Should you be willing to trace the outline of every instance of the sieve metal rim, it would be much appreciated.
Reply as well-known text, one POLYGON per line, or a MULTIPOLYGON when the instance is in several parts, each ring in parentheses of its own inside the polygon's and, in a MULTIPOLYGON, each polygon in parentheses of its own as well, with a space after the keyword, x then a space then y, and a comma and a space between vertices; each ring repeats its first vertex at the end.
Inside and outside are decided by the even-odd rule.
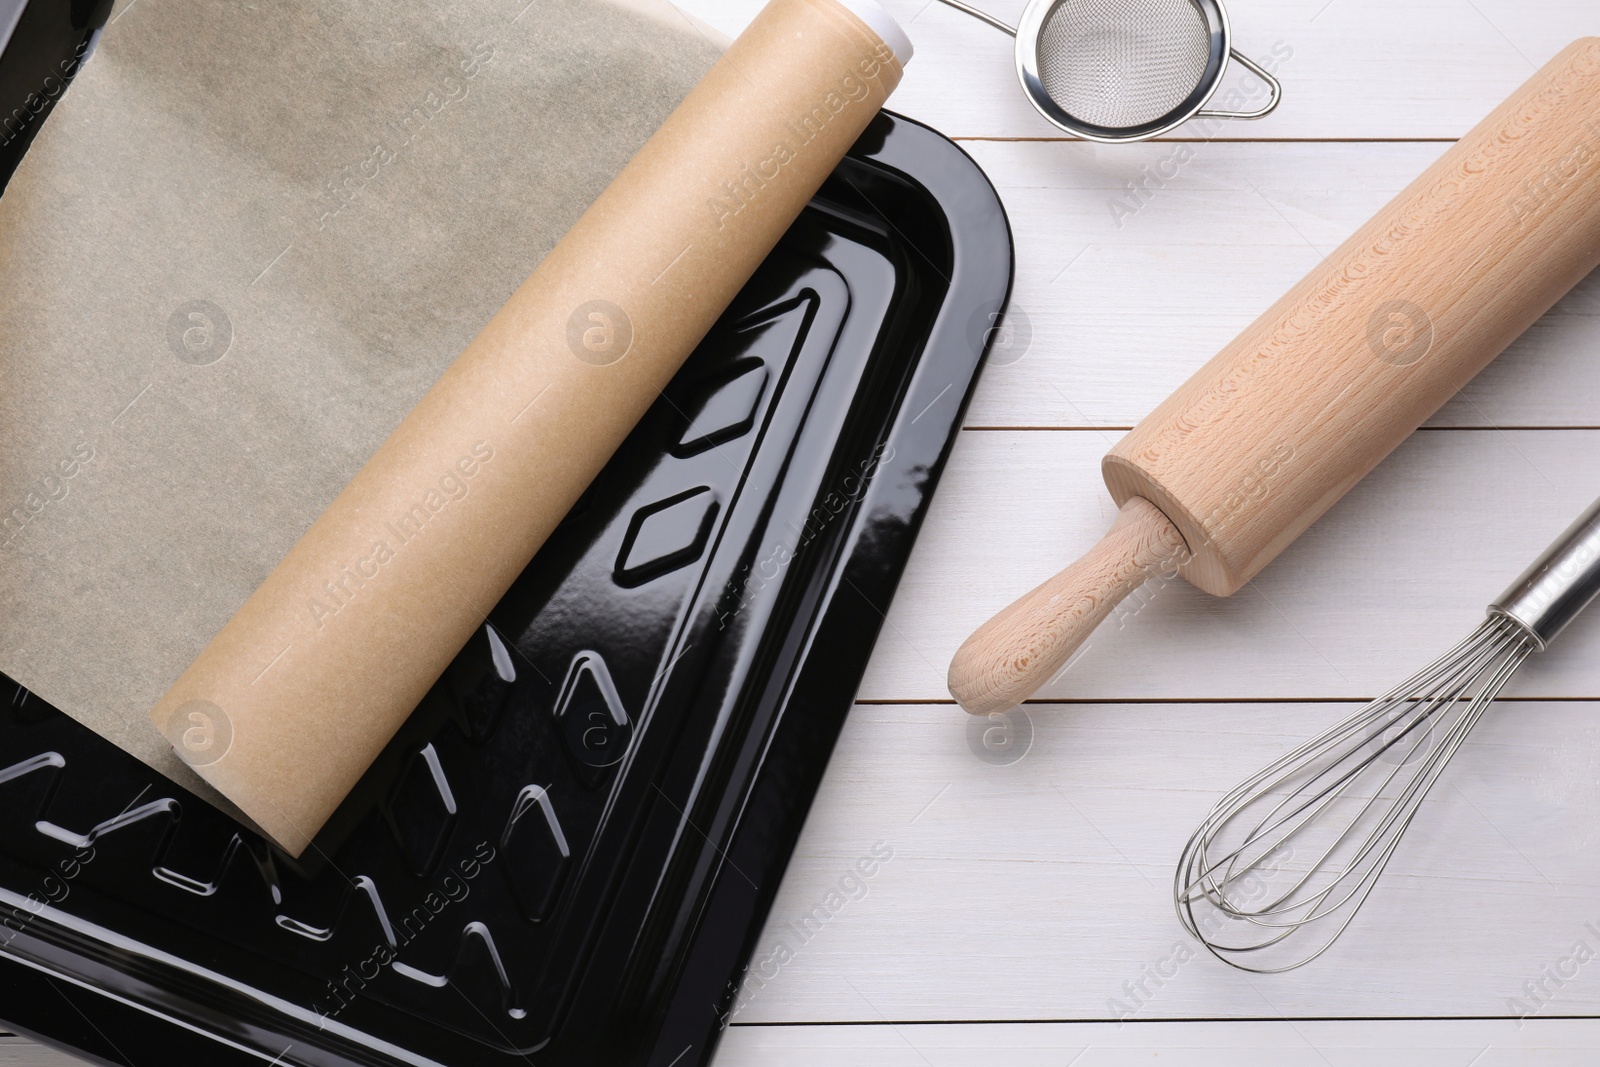
POLYGON ((1062 109, 1044 89, 1039 71, 1038 49, 1046 20, 1059 5, 1070 0, 1030 0, 1015 31, 1015 61, 1018 78, 1024 93, 1037 111, 1058 128, 1083 139, 1105 143, 1121 143, 1144 140, 1176 128, 1200 112, 1220 86, 1230 52, 1231 31, 1226 13, 1219 0, 1189 0, 1205 20, 1210 37, 1206 68, 1194 90, 1180 104, 1163 116, 1140 125, 1127 127, 1105 127, 1083 121, 1062 109))

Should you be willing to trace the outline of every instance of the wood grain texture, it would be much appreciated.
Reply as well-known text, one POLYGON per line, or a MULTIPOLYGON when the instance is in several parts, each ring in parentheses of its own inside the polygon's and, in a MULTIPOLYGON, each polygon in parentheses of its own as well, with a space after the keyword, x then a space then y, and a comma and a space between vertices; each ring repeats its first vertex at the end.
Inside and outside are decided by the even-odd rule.
POLYGON ((1351 711, 1348 703, 1025 705, 1012 724, 1018 743, 1004 764, 979 758, 972 733, 985 723, 950 705, 858 705, 847 725, 757 950, 756 973, 736 1022, 1255 1018, 1564 1015, 1600 1013, 1600 962, 1565 964, 1580 941, 1600 952, 1600 728, 1595 703, 1514 701, 1486 716, 1428 799, 1358 921, 1316 966, 1269 978, 1235 971, 1192 948, 1172 911, 1171 872, 1184 840, 1217 797, 1251 772, 1351 711), (1548 967, 1566 969, 1569 978, 1537 1003, 1525 991, 1548 967), (893 851, 870 879, 849 879, 858 857, 893 851))
MULTIPOLYGON (((1303 700, 1371 696, 1424 663, 1476 624, 1484 604, 1600 491, 1600 434, 1550 431, 1600 422, 1600 278, 1592 274, 1428 422, 1485 431, 1417 433, 1246 589, 1223 601, 1180 583, 1148 585, 1118 611, 1051 694, 1116 703, 1025 707, 1036 736, 1021 762, 999 767, 973 755, 969 719, 950 703, 863 705, 853 712, 758 953, 836 888, 844 868, 881 839, 896 855, 745 1008, 720 1050, 717 1067, 946 1067, 1284 1064, 1288 1067, 1587 1067, 1600 1043, 1596 1020, 1313 1021, 1330 1008, 1389 1016, 1450 1011, 1502 1016, 1525 982, 1564 959, 1596 913, 1595 723, 1600 720, 1600 616, 1583 619, 1513 683, 1513 696, 1585 698, 1570 704, 1506 703, 1490 715, 1437 792, 1439 821, 1407 836, 1413 870, 1371 902, 1380 925, 1352 935, 1314 969, 1250 986, 1195 959, 1127 1022, 997 1024, 956 1020, 1106 1017, 1108 1000, 1182 936, 1163 896, 1181 840, 1223 787, 1350 708, 1303 700), (1272 1017, 1277 1008, 1290 1022, 1154 1022, 1167 1014, 1272 1017), (1416 887, 1454 872, 1451 891, 1431 910, 1416 887), (1223 698, 1282 699, 1290 704, 1217 705, 1223 698)), ((1099 427, 1082 432, 963 433, 875 655, 862 696, 876 701, 946 700, 943 665, 977 623, 1093 545, 1117 511, 1099 482, 1101 454, 1444 151, 1456 139, 1573 38, 1600 31, 1593 0, 1228 0, 1237 46, 1254 57, 1286 44, 1284 106, 1264 121, 1179 131, 1189 142, 1107 147, 1064 141, 1020 98, 1006 38, 931 0, 885 0, 918 46, 893 107, 966 142, 1005 200, 1018 248, 1015 298, 1032 340, 988 365, 966 419, 972 427, 1099 427)), ((1586 964, 1542 1014, 1600 1014, 1600 963, 1586 964)), ((688 0, 686 7, 735 34, 760 6, 757 0, 688 0)), ((0 1042, 0 1065, 51 1067, 75 1062, 15 1039, 0 1042)), ((993 11, 1014 18, 1023 0, 994 0, 993 11)))
MULTIPOLYGON (((1575 37, 1596 32, 1597 20, 1590 0, 1406 0, 1228 0, 1227 7, 1235 48, 1262 62, 1280 56, 1276 72, 1284 84, 1284 103, 1267 119, 1180 127, 1175 137, 1361 139, 1458 138, 1575 37)), ((911 36, 917 54, 892 106, 955 137, 1056 137, 1061 132, 1038 116, 1022 96, 1014 70, 1011 38, 935 0, 882 0, 911 36)), ((689 0, 686 5, 724 33, 736 33, 760 5, 754 0, 689 0)), ((1015 25, 1026 0, 986 0, 978 5, 1015 25)), ((1248 73, 1230 71, 1221 92, 1259 93, 1248 73)))
POLYGON ((1600 1040, 1600 1022, 1585 1020, 1540 1020, 1519 1028, 1509 1021, 1385 1022, 1278 1021, 1251 1023, 1194 1022, 1120 1026, 1106 1023, 1048 1024, 927 1025, 882 1023, 864 1026, 737 1026, 723 1039, 717 1067, 989 1067, 1000 1062, 1011 1067, 1225 1067, 1269 1063, 1279 1067, 1569 1067, 1585 1063, 1600 1040))
POLYGON ((1192 552, 1179 573, 1207 592, 1228 596, 1254 575, 1600 261, 1600 37, 1576 41, 1547 64, 1135 427, 1107 456, 1102 471, 1117 503, 1140 496, 1157 505, 1182 533, 1192 552))
MULTIPOLYGON (((881 1023, 875 1025, 735 1026, 723 1037, 715 1063, 720 1067, 988 1067, 998 1060, 1014 1067, 1158 1067, 1179 1058, 1188 1067, 1230 1067, 1266 1059, 1280 1067, 1566 1067, 1580 1063, 1600 1041, 1600 1021, 1539 1018, 1520 1027, 1506 1020, 1328 1022, 1324 1021, 1202 1022, 1125 1025, 1094 1023, 928 1025, 881 1023)), ((74 1067, 85 1062, 18 1038, 0 1036, 0 1067, 74 1067)))
POLYGON ((1176 573, 1178 565, 1188 555, 1182 534, 1155 506, 1137 496, 1124 503, 1103 539, 1081 558, 1016 600, 979 627, 953 655, 948 674, 948 688, 961 706, 972 714, 987 715, 1011 708, 1031 695, 1066 665, 1073 652, 1128 595, 1158 573, 1176 573))
MULTIPOLYGON (((1060 142, 977 142, 964 145, 995 183, 1011 217, 1017 249, 1013 305, 1017 323, 1001 331, 1002 346, 985 369, 966 421, 975 426, 1132 427, 1450 147, 1439 143, 1129 145, 1110 147, 1060 142)), ((1428 421, 1434 427, 1550 427, 1600 424, 1600 361, 1594 358, 1600 331, 1600 274, 1591 274, 1428 421)))
MULTIPOLYGON (((1118 505, 1149 500, 1175 525, 1188 549, 1178 572, 1208 593, 1229 596, 1262 569, 1410 433, 1594 268, 1600 251, 1600 38, 1585 38, 1564 49, 1116 444, 1103 462, 1104 479, 1118 505)), ((963 644, 950 668, 950 690, 967 709, 984 713, 1011 706, 1047 679, 1151 566, 1112 535, 1089 557, 1005 608, 963 644)))
MULTIPOLYGON (((1044 699, 1147 700, 1370 698, 1404 678, 1468 633, 1481 620, 1485 606, 1600 493, 1600 431, 1439 431, 1417 432, 1238 595, 1214 598, 1181 581, 1147 583, 1098 629, 1068 670, 1040 693, 1044 699)), ((1107 435, 1094 431, 970 431, 961 435, 880 637, 860 694, 870 700, 946 700, 945 667, 963 639, 1014 596, 1070 563, 1098 540, 1117 512, 1097 474, 1107 435)), ((1579 618, 1554 648, 1530 661, 1510 686, 1512 696, 1600 697, 1600 611, 1579 618)))

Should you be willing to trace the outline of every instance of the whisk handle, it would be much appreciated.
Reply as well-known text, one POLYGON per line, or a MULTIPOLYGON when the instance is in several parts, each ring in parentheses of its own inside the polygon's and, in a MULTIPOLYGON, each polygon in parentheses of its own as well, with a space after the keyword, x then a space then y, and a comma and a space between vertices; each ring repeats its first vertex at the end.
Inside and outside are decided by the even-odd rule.
POLYGON ((1001 611, 971 635, 953 657, 947 678, 951 693, 967 712, 983 715, 1005 710, 1027 698, 1064 666, 1083 641, 1126 596, 1158 572, 1175 572, 1189 554, 1182 535, 1160 510, 1141 497, 1133 497, 1124 504, 1109 531, 1090 552, 1001 611))
POLYGON ((1580 613, 1600 594, 1600 500, 1596 500, 1508 589, 1489 606, 1490 613, 1508 617, 1522 625, 1538 643, 1541 652, 1580 613))

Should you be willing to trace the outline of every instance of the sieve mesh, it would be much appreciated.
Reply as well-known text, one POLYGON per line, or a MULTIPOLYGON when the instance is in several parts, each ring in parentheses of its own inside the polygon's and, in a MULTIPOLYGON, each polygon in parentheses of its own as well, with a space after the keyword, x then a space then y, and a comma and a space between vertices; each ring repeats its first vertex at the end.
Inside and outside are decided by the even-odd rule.
POLYGON ((1043 90, 1063 111, 1082 122, 1106 128, 1130 128, 1154 121, 1174 111, 1199 85, 1206 71, 1210 52, 1210 33, 1206 20, 1192 0, 1060 0, 1044 19, 1038 42, 1038 70, 1043 90))

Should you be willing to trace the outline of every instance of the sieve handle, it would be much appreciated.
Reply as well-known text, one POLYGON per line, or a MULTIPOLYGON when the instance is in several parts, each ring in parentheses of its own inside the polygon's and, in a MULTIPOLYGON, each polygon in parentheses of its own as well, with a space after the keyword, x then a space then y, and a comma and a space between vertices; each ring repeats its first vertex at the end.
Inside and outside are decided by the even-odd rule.
POLYGON ((1018 34, 1015 28, 992 15, 982 10, 957 0, 941 0, 947 5, 974 17, 1014 37, 1018 34))
MULTIPOLYGON (((1230 48, 1229 53, 1231 59, 1240 63, 1259 78, 1269 87, 1270 93, 1268 101, 1259 109, 1246 112, 1238 111, 1202 109, 1194 114, 1196 118, 1205 117, 1251 119, 1260 118, 1272 112, 1279 104, 1282 94, 1281 84, 1275 77, 1259 65, 1236 50, 1230 48)), ((1218 77, 1219 81, 1225 73, 1225 69, 1218 77)))

